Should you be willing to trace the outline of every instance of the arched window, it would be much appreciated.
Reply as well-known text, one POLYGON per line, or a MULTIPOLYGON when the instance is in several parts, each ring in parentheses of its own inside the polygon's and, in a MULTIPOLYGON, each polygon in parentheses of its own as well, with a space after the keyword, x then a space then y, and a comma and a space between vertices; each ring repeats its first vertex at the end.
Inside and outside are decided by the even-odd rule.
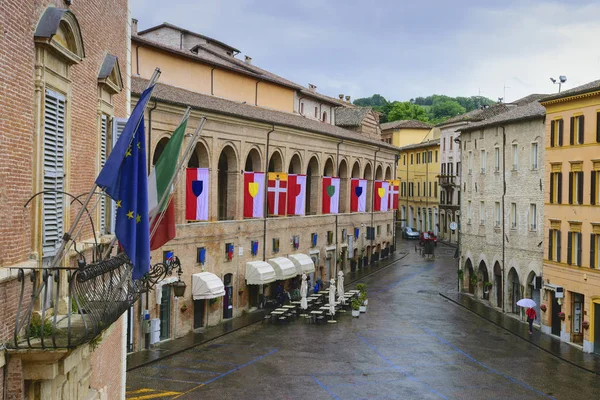
POLYGON ((237 197, 237 177, 239 173, 237 165, 237 159, 234 151, 231 146, 226 146, 221 152, 218 163, 217 180, 217 198, 218 220, 230 220, 235 219, 236 215, 237 197))
POLYGON ((322 115, 322 122, 327 122, 327 113, 325 110, 322 115))
POLYGON ((313 156, 310 160, 307 168, 306 175, 307 182, 306 185, 307 194, 306 195, 306 200, 305 211, 306 215, 316 215, 320 207, 321 202, 319 195, 319 184, 320 180, 319 167, 319 163, 317 157, 313 156))

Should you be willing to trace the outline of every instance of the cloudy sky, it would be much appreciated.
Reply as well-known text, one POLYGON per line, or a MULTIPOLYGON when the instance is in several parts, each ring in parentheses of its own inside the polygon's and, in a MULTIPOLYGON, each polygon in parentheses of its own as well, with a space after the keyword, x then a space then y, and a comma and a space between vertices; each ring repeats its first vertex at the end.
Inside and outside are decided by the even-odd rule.
POLYGON ((253 63, 302 85, 316 84, 319 92, 332 96, 343 93, 356 98, 378 93, 391 100, 404 100, 436 93, 457 96, 483 95, 495 100, 506 92, 506 100, 511 101, 531 93, 552 93, 558 90, 548 78, 566 74, 568 80, 562 89, 573 87, 600 78, 600 22, 600 2, 593 0, 542 0, 538 1, 516 0, 371 0, 284 0, 130 0, 132 16, 138 19, 140 31, 165 21, 214 38, 240 49, 241 55, 253 56, 253 63))

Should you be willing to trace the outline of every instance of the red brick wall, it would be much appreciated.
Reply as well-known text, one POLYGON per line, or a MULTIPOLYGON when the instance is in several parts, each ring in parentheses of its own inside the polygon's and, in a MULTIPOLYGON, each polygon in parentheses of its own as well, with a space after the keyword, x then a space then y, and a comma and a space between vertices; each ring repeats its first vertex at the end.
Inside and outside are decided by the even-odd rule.
POLYGON ((22 378, 22 363, 20 358, 15 357, 11 358, 8 358, 5 367, 7 369, 6 382, 6 386, 7 400, 19 400, 23 398, 24 394, 24 382, 22 378))
MULTIPOLYGON (((0 268, 28 259, 31 251, 31 208, 24 209, 23 205, 33 193, 33 153, 32 144, 34 140, 34 73, 35 51, 33 37, 37 23, 47 6, 67 7, 63 0, 37 0, 33 1, 5 0, 0 7, 0 72, 0 116, 0 151, 3 156, 0 160, 0 220, 4 222, 0 226, 0 268)), ((106 52, 118 56, 123 80, 128 73, 126 61, 127 51, 127 0, 76 1, 70 8, 75 15, 81 28, 85 51, 85 60, 71 68, 72 87, 70 152, 71 172, 67 179, 72 194, 79 194, 90 189, 96 175, 97 137, 98 124, 97 119, 98 93, 97 76, 106 52)), ((113 97, 115 116, 126 117, 126 90, 113 97)))
POLYGON ((108 337, 104 338, 98 347, 92 354, 91 360, 92 374, 90 382, 90 387, 97 390, 107 386, 107 399, 119 399, 121 396, 121 378, 123 371, 121 360, 126 356, 123 348, 122 335, 124 334, 123 329, 123 318, 126 321, 127 316, 125 312, 121 317, 114 325, 114 329, 108 337))
MULTIPOLYGON (((0 312, 0 343, 3 343, 12 340, 14 335, 15 320, 18 304, 21 287, 21 283, 16 279, 13 279, 0 283, 0 312)), ((22 309, 26 309, 30 305, 31 291, 31 285, 27 277, 25 288, 25 292, 23 296, 24 301, 22 309)))

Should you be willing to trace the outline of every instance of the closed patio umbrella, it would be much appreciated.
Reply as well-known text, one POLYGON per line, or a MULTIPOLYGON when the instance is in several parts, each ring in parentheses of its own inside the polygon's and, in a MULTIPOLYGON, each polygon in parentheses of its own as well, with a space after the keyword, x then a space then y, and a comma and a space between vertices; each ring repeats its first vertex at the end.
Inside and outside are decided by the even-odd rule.
POLYGON ((335 280, 331 279, 330 283, 329 292, 329 296, 330 314, 332 315, 332 319, 335 314, 335 297, 336 291, 335 280))
POLYGON ((302 310, 306 310, 308 308, 307 301, 307 293, 308 289, 307 282, 307 276, 306 274, 302 274, 302 279, 300 291, 301 293, 301 305, 300 305, 302 310))
POLYGON ((338 274, 337 288, 338 300, 341 304, 345 304, 344 289, 344 275, 342 271, 339 271, 338 274))

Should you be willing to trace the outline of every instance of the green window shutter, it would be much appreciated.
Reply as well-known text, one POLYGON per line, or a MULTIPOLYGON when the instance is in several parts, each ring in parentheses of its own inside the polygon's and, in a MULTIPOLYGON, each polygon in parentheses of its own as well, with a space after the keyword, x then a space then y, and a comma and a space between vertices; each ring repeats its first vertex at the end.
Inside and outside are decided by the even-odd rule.
POLYGON ((573 232, 569 231, 568 233, 568 237, 567 260, 567 264, 570 265, 572 264, 572 236, 573 232))
POLYGON ((43 190, 47 193, 43 193, 43 203, 42 210, 43 214, 42 249, 44 257, 54 256, 59 245, 63 234, 64 224, 63 212, 64 204, 64 197, 62 191, 64 191, 64 138, 66 101, 63 95, 46 89, 44 107, 43 167, 43 190))
POLYGON ((556 232, 556 253, 557 255, 556 260, 557 262, 561 262, 561 231, 559 230, 557 231, 556 232))
POLYGON ((550 229, 548 239, 549 237, 548 254, 548 260, 552 260, 553 258, 553 231, 554 230, 550 229))
POLYGON ((578 232, 580 233, 576 233, 577 237, 577 247, 576 252, 577 250, 577 265, 580 266, 582 265, 582 233, 578 232))
POLYGON ((590 233, 590 268, 596 268, 595 262, 596 257, 595 253, 596 249, 595 250, 596 235, 592 233, 591 235, 590 233))
POLYGON ((563 146, 564 127, 564 123, 563 119, 560 119, 558 122, 558 126, 559 130, 558 135, 558 146, 563 146))
POLYGON ((582 171, 577 173, 577 203, 579 204, 583 204, 583 199, 584 179, 584 172, 582 171))
POLYGON ((574 140, 574 127, 575 119, 576 118, 572 117, 570 119, 570 145, 573 145, 575 141, 574 140))
POLYGON ((558 185, 557 191, 558 189, 557 198, 557 204, 562 204, 562 185, 563 179, 562 172, 559 172, 558 175, 558 185))
POLYGON ((555 126, 556 124, 554 120, 553 119, 550 123, 550 147, 554 147, 555 137, 555 126))
POLYGON ((550 204, 554 203, 554 189, 555 191, 554 182, 554 178, 556 173, 550 173, 550 195, 549 202, 550 204))
POLYGON ((573 172, 569 172, 569 191, 568 202, 569 204, 573 204, 573 180, 574 182, 573 175, 574 174, 573 172))
POLYGON ((584 142, 584 115, 582 115, 577 118, 579 118, 578 131, 579 135, 578 142, 579 144, 583 144, 584 142))
POLYGON ((591 186, 590 199, 590 203, 591 205, 595 205, 596 203, 596 190, 597 192, 596 185, 596 176, 597 172, 595 171, 591 171, 591 186))

